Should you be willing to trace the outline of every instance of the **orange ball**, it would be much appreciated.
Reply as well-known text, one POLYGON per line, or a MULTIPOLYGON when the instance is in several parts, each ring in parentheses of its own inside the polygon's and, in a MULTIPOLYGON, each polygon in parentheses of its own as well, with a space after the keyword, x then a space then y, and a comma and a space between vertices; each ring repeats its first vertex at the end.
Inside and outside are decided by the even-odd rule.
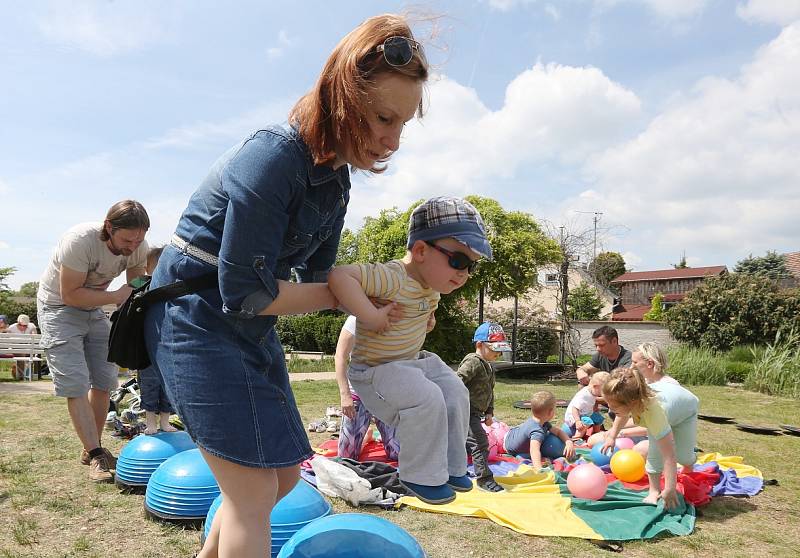
POLYGON ((624 449, 616 452, 612 457, 610 463, 610 467, 613 474, 620 480, 627 482, 634 482, 638 481, 645 476, 645 460, 641 454, 631 449, 624 449))

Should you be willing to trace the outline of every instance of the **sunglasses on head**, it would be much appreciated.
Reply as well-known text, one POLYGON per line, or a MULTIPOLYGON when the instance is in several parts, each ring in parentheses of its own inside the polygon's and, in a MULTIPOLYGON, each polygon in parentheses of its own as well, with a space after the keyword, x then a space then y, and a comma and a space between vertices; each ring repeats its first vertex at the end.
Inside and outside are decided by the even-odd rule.
POLYGON ((423 55, 422 47, 417 41, 403 36, 394 36, 388 38, 381 44, 376 47, 376 52, 382 53, 387 64, 394 67, 401 67, 406 65, 412 60, 414 51, 415 50, 423 55))
POLYGON ((468 274, 473 274, 478 268, 480 262, 471 260, 469 256, 464 253, 455 251, 451 251, 441 247, 430 241, 426 241, 426 244, 430 246, 448 257, 448 263, 451 268, 462 271, 467 270, 468 274))

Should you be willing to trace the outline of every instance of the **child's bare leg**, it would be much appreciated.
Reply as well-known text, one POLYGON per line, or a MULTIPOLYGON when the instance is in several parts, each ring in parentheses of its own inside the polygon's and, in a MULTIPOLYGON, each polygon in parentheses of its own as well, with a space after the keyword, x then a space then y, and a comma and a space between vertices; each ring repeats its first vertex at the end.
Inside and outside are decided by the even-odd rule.
POLYGON ((647 496, 643 500, 644 503, 651 504, 656 504, 660 495, 660 486, 661 472, 656 472, 654 473, 648 473, 649 487, 649 491, 647 496))
POLYGON ((145 411, 145 435, 153 435, 158 432, 157 413, 152 411, 145 411))
POLYGON ((160 430, 164 432, 176 432, 178 429, 171 425, 169 421, 170 417, 170 413, 166 412, 162 412, 159 414, 160 420, 160 430))

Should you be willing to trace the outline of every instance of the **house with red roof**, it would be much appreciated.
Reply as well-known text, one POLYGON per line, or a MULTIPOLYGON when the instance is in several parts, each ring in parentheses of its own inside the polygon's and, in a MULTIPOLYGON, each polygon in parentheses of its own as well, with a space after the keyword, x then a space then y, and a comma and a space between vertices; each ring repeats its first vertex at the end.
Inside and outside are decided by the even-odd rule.
POLYGON ((620 293, 619 303, 614 309, 612 316, 612 321, 642 321, 644 314, 650 310, 652 298, 660 292, 663 296, 663 303, 667 306, 675 304, 684 298, 687 293, 709 278, 722 276, 728 273, 727 266, 711 266, 707 267, 684 268, 649 271, 627 272, 611 281, 611 286, 617 288, 620 293))

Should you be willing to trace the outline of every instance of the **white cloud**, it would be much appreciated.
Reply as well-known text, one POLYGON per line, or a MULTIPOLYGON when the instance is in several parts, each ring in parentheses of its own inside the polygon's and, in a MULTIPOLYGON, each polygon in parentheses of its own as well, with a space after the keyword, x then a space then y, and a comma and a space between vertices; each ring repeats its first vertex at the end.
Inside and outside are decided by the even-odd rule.
POLYGON ((232 144, 244 138, 247 133, 269 124, 286 120, 288 112, 292 105, 289 100, 272 102, 221 122, 200 122, 168 130, 161 136, 147 140, 143 146, 148 149, 162 149, 166 148, 181 149, 197 149, 215 145, 228 143, 232 144))
POLYGON ((280 58, 288 47, 292 46, 294 42, 290 38, 286 30, 280 30, 278 36, 278 46, 271 47, 267 49, 267 55, 270 60, 280 58))
POLYGON ((535 3, 536 0, 488 0, 488 3, 491 8, 499 11, 506 12, 513 10, 520 6, 535 3))
MULTIPOLYGON (((795 246, 800 229, 795 217, 800 209, 800 169, 797 164, 797 155, 800 151, 800 22, 784 29, 780 36, 760 50, 735 80, 708 78, 698 83, 696 88, 659 116, 636 138, 596 156, 587 167, 587 175, 592 182, 592 191, 601 193, 602 197, 593 197, 592 206, 602 208, 610 222, 625 223, 633 230, 628 241, 641 244, 638 253, 664 254, 664 258, 676 258, 675 249, 687 249, 687 257, 701 253, 706 265, 735 261, 745 254, 795 246)), ((583 197, 573 197, 564 206, 582 205, 583 197)))
POLYGON ((747 0, 746 2, 738 4, 736 10, 737 15, 742 19, 751 23, 764 23, 784 26, 800 19, 800 0, 747 0))
POLYGON ((162 41, 169 36, 175 5, 169 6, 157 0, 139 0, 135 2, 114 2, 95 0, 86 0, 82 2, 70 2, 50 1, 37 19, 38 28, 45 38, 56 43, 83 50, 100 57, 109 57, 119 54, 142 49, 162 41))
POLYGON ((560 21, 561 17, 560 11, 552 4, 546 4, 544 8, 545 12, 555 21, 560 21))
POLYGON ((604 10, 622 3, 633 3, 642 4, 642 3, 658 15, 668 20, 678 20, 689 19, 698 15, 704 11, 710 0, 594 0, 596 8, 604 10))
MULTIPOLYGON (((488 109, 477 96, 475 91, 445 77, 434 80, 429 87, 431 109, 422 122, 412 121, 407 127, 401 147, 390 165, 391 172, 384 176, 356 180, 354 213, 349 222, 356 226, 363 216, 376 214, 379 209, 394 206, 404 207, 413 200, 438 192, 462 195, 473 193, 496 195, 501 194, 505 180, 520 183, 520 189, 545 190, 549 184, 531 185, 527 178, 533 170, 552 165, 582 165, 588 156, 628 136, 640 115, 640 103, 635 94, 612 81, 596 68, 580 68, 551 64, 538 64, 516 77, 507 87, 503 106, 495 111, 488 109)), ((530 198, 523 190, 518 195, 530 198)))

